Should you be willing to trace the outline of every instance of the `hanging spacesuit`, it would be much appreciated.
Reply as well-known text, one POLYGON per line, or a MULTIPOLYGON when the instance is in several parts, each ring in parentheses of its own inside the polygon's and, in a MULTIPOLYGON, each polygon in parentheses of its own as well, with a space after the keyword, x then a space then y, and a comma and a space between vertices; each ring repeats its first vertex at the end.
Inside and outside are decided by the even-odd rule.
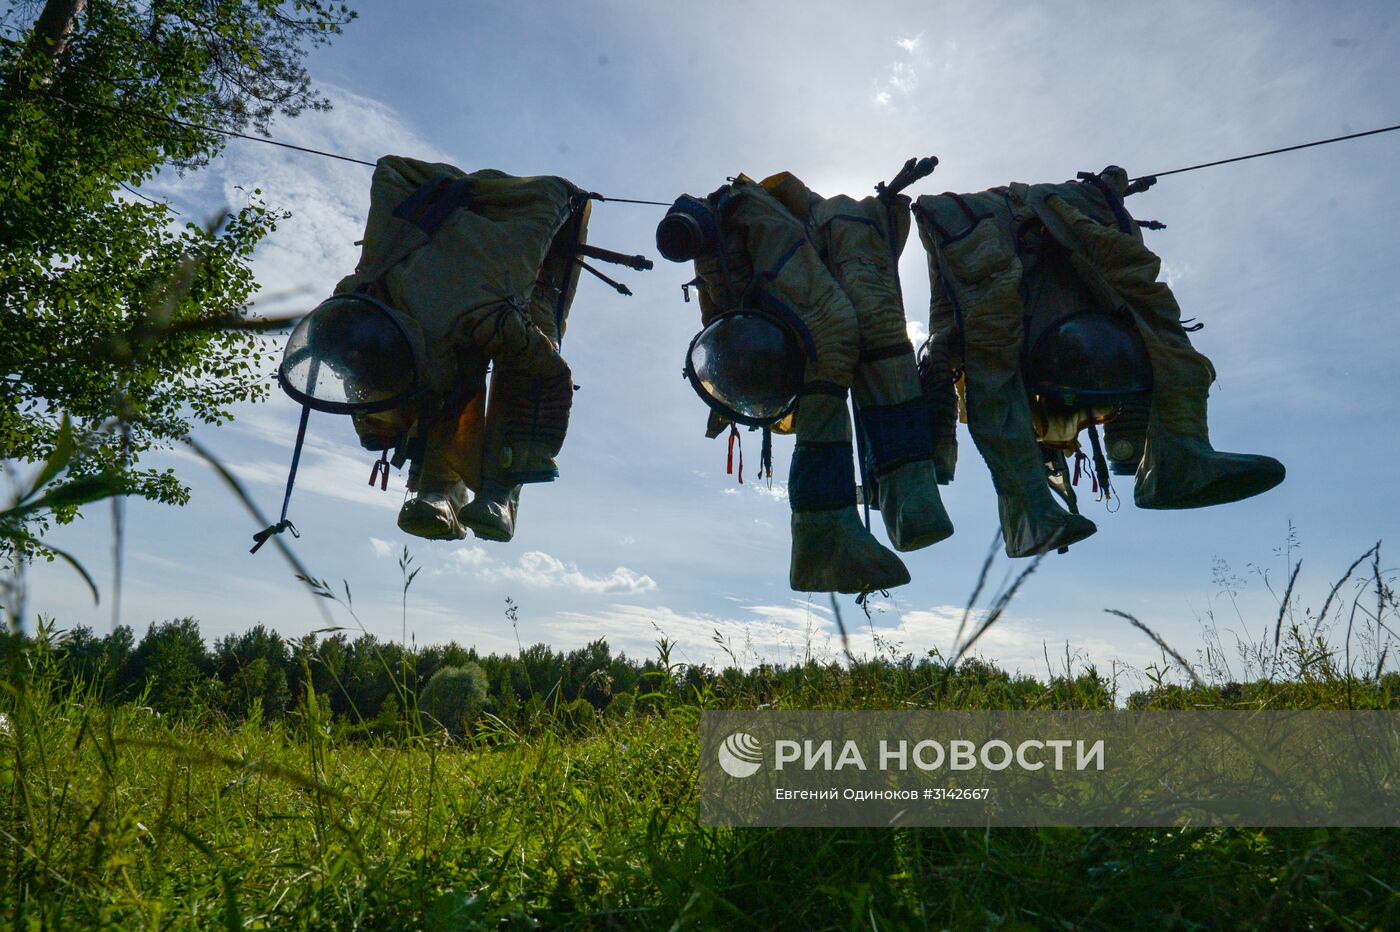
POLYGON ((954 532, 942 503, 933 458, 933 440, 907 327, 897 265, 910 231, 910 199, 902 195, 856 199, 843 195, 822 199, 789 173, 781 173, 762 182, 793 214, 807 223, 810 236, 827 267, 851 301, 856 313, 859 349, 852 395, 865 462, 864 485, 875 493, 867 498, 879 512, 896 551, 912 551, 943 540, 954 532))
POLYGON ((673 261, 695 260, 703 325, 725 314, 754 308, 792 329, 805 357, 793 425, 797 437, 787 485, 792 515, 791 587, 798 591, 863 592, 906 584, 910 577, 902 562, 864 527, 858 515, 852 428, 845 400, 854 387, 872 475, 879 485, 878 504, 895 546, 906 550, 926 546, 953 532, 934 482, 926 414, 916 406, 918 385, 899 296, 895 263, 909 227, 907 202, 892 207, 842 198, 824 201, 789 176, 777 176, 762 185, 742 176, 704 199, 681 197, 658 229, 658 248, 673 261))
MULTIPOLYGON (((967 425, 993 476, 1007 555, 1028 556, 1067 546, 1095 533, 1094 523, 1061 507, 1050 492, 1022 370, 1027 334, 1047 331, 1046 320, 1084 312, 1084 306, 1065 306, 1063 287, 1028 288, 1027 263, 1043 263, 1045 268, 1069 268, 1091 311, 1126 315, 1142 338, 1151 369, 1152 395, 1144 446, 1130 454, 1139 458, 1134 499, 1139 508, 1160 509, 1203 507, 1260 494, 1283 480, 1284 466, 1270 457, 1216 452, 1208 441, 1206 395, 1216 373, 1209 360, 1190 345, 1173 292, 1158 277, 1161 260, 1144 245, 1140 229, 1122 204, 1129 187, 1126 171, 1112 165, 1099 174, 1083 174, 1080 181, 1057 184, 1013 184, 975 194, 920 196, 913 211, 928 255, 932 290, 927 366, 944 397, 958 369, 964 376, 967 425)), ((945 446, 939 462, 950 460, 945 446)))
POLYGON ((398 525, 409 534, 436 539, 462 539, 468 529, 485 539, 508 540, 513 536, 521 484, 554 480, 572 399, 572 375, 558 348, 578 277, 577 251, 585 239, 589 205, 586 193, 559 177, 513 177, 492 169, 466 173, 449 165, 386 155, 376 165, 361 258, 355 273, 338 283, 335 294, 361 293, 377 299, 416 321, 423 334, 426 403, 354 417, 356 430, 367 449, 405 448, 413 463, 408 487, 417 494, 402 507, 398 525), (492 367, 489 405, 485 405, 484 382, 488 361, 492 367))

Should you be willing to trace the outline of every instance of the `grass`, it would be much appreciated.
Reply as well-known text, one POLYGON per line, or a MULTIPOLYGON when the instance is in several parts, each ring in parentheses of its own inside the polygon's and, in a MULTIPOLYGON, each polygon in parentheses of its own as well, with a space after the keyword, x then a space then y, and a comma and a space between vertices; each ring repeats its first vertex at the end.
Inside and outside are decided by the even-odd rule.
POLYGON ((674 663, 664 635, 628 702, 610 703, 602 714, 548 684, 532 684, 532 701, 480 716, 462 741, 424 726, 411 689, 399 688, 398 718, 375 727, 331 715, 307 668, 294 709, 268 722, 256 702, 242 722, 196 698, 182 714, 160 715, 146 701, 108 702, 69 669, 51 628, 9 653, 0 699, 0 919, 15 929, 295 929, 1122 928, 1400 928, 1400 834, 1393 829, 714 829, 697 824, 698 722, 704 709, 1030 709, 1185 708, 1400 709, 1400 673, 1386 672, 1400 602, 1376 546, 1354 564, 1315 613, 1299 606, 1292 562, 1275 618, 1239 621, 1234 667, 1212 616, 1195 666, 1132 616, 1122 616, 1162 647, 1162 662, 1143 671, 1149 688, 1123 696, 1118 679, 1087 665, 1039 680, 1007 674, 967 650, 1000 613, 1020 579, 990 598, 991 610, 967 617, 953 658, 914 658, 877 639, 878 656, 746 667, 736 664, 720 672, 674 663), (1369 578, 1351 575, 1369 561, 1369 578))
MULTIPOLYGON (((795 685, 757 692, 751 681, 684 692, 678 677, 628 713, 581 726, 545 711, 525 729, 487 718, 465 745, 429 732, 398 740, 345 738, 312 701, 279 722, 231 723, 209 712, 170 721, 136 705, 107 706, 62 680, 41 645, 25 654, 28 675, 7 693, 7 722, 0 733, 0 915, 16 928, 393 928, 1018 928, 1122 926, 1384 928, 1400 925, 1400 837, 1392 830, 1144 830, 1048 829, 738 830, 705 828, 696 823, 697 725, 701 707, 797 707, 1068 708, 1112 705, 1110 685, 1091 673, 1046 684, 1009 679, 982 662, 968 663, 935 689, 919 688, 897 664, 810 665, 795 685)), ((1394 676, 1355 682, 1279 680, 1222 691, 1205 686, 1162 690, 1143 704, 1249 707, 1271 704, 1332 708, 1352 706, 1400 708, 1400 684, 1394 676)))

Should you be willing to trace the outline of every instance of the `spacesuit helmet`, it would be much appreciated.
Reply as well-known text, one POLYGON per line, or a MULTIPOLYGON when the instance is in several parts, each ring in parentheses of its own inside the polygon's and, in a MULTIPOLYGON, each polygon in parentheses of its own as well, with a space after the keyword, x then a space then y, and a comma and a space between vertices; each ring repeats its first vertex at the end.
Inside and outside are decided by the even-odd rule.
POLYGON ((1122 314, 1087 311, 1063 318, 1041 334, 1027 353, 1025 367, 1027 386, 1032 393, 1068 407, 1086 407, 1117 404, 1149 394, 1152 390, 1152 371, 1145 344, 1133 323, 1122 314))
POLYGON ((277 375, 280 386, 295 400, 314 409, 336 413, 363 414, 389 410, 421 396, 424 390, 423 337, 417 322, 380 301, 361 293, 346 293, 326 299, 298 323, 288 340, 277 375))
POLYGON ((674 202, 658 225, 656 232, 656 241, 659 252, 671 262, 685 262, 714 251, 719 244, 719 222, 712 208, 706 201, 687 195, 683 195, 674 202))
POLYGON ((797 338, 791 329, 772 315, 753 309, 737 309, 719 315, 694 337, 687 352, 685 373, 693 388, 705 403, 727 420, 753 427, 765 427, 777 423, 794 408, 802 385, 805 359, 797 338))

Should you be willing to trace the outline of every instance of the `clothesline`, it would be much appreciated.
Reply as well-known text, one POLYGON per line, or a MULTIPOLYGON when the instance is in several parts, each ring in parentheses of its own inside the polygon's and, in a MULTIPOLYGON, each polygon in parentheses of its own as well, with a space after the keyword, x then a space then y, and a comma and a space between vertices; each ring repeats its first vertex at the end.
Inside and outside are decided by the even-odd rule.
MULTIPOLYGON (((180 126, 263 144, 271 145, 304 153, 366 166, 373 168, 375 163, 343 154, 294 144, 268 137, 257 136, 183 120, 167 115, 126 109, 112 105, 93 102, 76 103, 58 97, 67 106, 94 108, 135 117, 160 120, 180 126)), ((1211 167, 1270 156, 1400 130, 1400 124, 1389 126, 1242 155, 1139 176, 1132 181, 1169 176, 1211 167)), ((670 202, 605 196, 591 191, 590 196, 599 201, 660 206, 670 206, 670 202)))

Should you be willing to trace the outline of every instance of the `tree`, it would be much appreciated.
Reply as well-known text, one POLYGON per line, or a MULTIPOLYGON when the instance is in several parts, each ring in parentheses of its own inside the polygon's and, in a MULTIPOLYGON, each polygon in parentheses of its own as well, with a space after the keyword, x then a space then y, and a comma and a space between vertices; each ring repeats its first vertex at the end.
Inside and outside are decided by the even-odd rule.
POLYGON ((178 714, 188 712, 213 670, 197 622, 191 618, 183 618, 152 625, 129 657, 121 677, 134 697, 140 690, 149 689, 148 699, 152 707, 165 714, 178 714))
MULTIPOLYGON (((235 402, 259 398, 266 392, 265 348, 254 332, 231 326, 257 289, 248 264, 254 247, 285 216, 265 206, 256 190, 234 212, 205 224, 178 221, 172 209, 135 189, 163 171, 195 171, 220 153, 225 137, 211 130, 267 132, 274 117, 330 106, 312 90, 301 60, 310 48, 329 41, 354 15, 347 6, 312 0, 51 0, 15 4, 2 24, 23 29, 20 40, 0 39, 0 268, 0 448, 6 457, 32 462, 46 459, 59 443, 61 416, 69 413, 90 439, 81 462, 69 464, 70 478, 107 473, 122 478, 121 491, 181 504, 188 492, 172 472, 137 468, 140 454, 185 438, 194 423, 223 423, 235 402)), ((76 505, 35 514, 70 520, 76 505)))
POLYGON ((256 705, 260 707, 265 721, 280 718, 285 712, 291 696, 287 672, 288 651, 286 642, 262 623, 239 635, 228 635, 216 642, 213 659, 214 673, 226 685, 225 696, 226 708, 230 715, 239 719, 247 718, 256 705))

